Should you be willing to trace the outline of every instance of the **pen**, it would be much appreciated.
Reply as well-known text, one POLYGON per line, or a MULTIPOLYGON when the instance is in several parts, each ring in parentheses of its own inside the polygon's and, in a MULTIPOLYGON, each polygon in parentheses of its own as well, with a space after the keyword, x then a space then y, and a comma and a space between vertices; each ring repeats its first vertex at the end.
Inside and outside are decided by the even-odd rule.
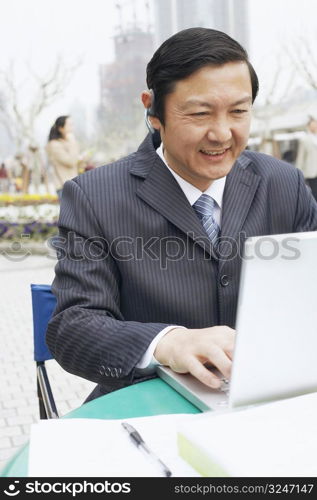
POLYGON ((160 468, 163 473, 165 477, 170 477, 172 474, 171 470, 150 450, 141 436, 135 428, 131 425, 126 422, 122 422, 123 427, 128 433, 132 441, 136 446, 144 451, 160 468))

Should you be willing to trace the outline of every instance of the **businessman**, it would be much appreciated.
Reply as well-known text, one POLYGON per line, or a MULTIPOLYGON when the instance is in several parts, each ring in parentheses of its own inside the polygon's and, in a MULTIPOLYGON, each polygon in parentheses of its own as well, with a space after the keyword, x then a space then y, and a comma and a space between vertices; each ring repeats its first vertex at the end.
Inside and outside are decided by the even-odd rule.
POLYGON ((226 34, 212 29, 190 28, 174 35, 160 46, 147 66, 147 90, 141 94, 150 133, 135 153, 112 164, 81 175, 65 184, 59 222, 60 239, 53 291, 57 298, 57 308, 48 328, 47 342, 56 360, 68 371, 98 383, 89 399, 154 376, 156 364, 163 364, 180 373, 190 372, 209 387, 218 388, 221 381, 207 365, 217 368, 226 377, 230 376, 235 335, 234 331, 243 241, 250 236, 317 230, 317 206, 299 170, 272 157, 245 150, 249 134, 252 106, 258 91, 258 79, 245 50, 226 34))

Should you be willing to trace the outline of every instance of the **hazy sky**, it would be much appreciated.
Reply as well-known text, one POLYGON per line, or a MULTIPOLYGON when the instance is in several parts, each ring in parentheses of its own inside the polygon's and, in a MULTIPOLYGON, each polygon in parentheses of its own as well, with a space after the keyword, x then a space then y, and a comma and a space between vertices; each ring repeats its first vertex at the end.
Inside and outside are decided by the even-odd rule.
MULTIPOLYGON (((36 72, 44 74, 58 54, 62 54, 65 61, 71 63, 81 58, 82 64, 62 98, 44 114, 47 123, 53 122, 57 115, 67 113, 69 105, 75 100, 83 104, 88 110, 92 110, 99 100, 98 73, 98 64, 110 62, 113 56, 113 48, 112 37, 119 20, 118 13, 113 0, 0 0, 1 15, 0 34, 1 53, 0 58, 0 69, 6 68, 10 60, 14 61, 20 75, 25 61, 29 62, 36 72)), ((250 26, 250 57, 262 81, 270 78, 276 55, 282 43, 290 43, 291 39, 301 34, 310 36, 317 31, 317 0, 249 0, 250 8, 249 20, 250 26)), ((141 0, 125 0, 126 5, 123 14, 123 20, 126 24, 132 18, 132 4, 136 5, 139 16, 144 17, 141 0)), ((312 47, 316 53, 317 47, 312 47)))
POLYGON ((28 61, 34 70, 40 74, 45 75, 48 69, 54 62, 60 53, 67 64, 72 64, 80 58, 82 63, 65 93, 65 98, 55 105, 52 111, 52 119, 56 113, 65 114, 65 109, 70 101, 77 99, 87 105, 96 103, 98 98, 98 64, 111 61, 113 53, 112 37, 117 19, 113 0, 9 0, 0 0, 1 11, 0 43, 2 48, 0 57, 1 67, 5 67, 11 60, 15 61, 17 71, 21 76, 25 67, 24 63, 28 61))
POLYGON ((272 76, 276 65, 283 66, 286 74, 289 69, 290 63, 285 51, 285 46, 292 52, 294 44, 298 46, 298 39, 303 36, 309 41, 311 50, 317 61, 317 2, 313 0, 249 0, 250 12, 249 20, 250 28, 250 47, 249 54, 258 74, 260 82, 260 89, 265 87, 265 83, 272 81, 272 76))

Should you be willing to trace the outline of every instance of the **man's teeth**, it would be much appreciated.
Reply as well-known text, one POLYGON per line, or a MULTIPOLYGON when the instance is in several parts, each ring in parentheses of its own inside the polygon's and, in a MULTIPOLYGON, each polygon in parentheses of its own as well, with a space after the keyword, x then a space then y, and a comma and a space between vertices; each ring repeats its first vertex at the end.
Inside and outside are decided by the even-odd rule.
POLYGON ((219 151, 211 151, 203 150, 202 148, 201 152, 208 155, 213 156, 219 155, 223 154, 226 150, 226 149, 219 151))

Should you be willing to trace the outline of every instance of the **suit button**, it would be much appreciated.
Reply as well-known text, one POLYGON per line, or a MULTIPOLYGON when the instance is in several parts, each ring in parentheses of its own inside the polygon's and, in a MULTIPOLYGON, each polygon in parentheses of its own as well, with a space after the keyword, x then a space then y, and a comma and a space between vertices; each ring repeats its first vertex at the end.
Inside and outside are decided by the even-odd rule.
POLYGON ((224 287, 228 286, 230 281, 228 276, 226 275, 222 275, 220 279, 220 282, 223 287, 224 287))

